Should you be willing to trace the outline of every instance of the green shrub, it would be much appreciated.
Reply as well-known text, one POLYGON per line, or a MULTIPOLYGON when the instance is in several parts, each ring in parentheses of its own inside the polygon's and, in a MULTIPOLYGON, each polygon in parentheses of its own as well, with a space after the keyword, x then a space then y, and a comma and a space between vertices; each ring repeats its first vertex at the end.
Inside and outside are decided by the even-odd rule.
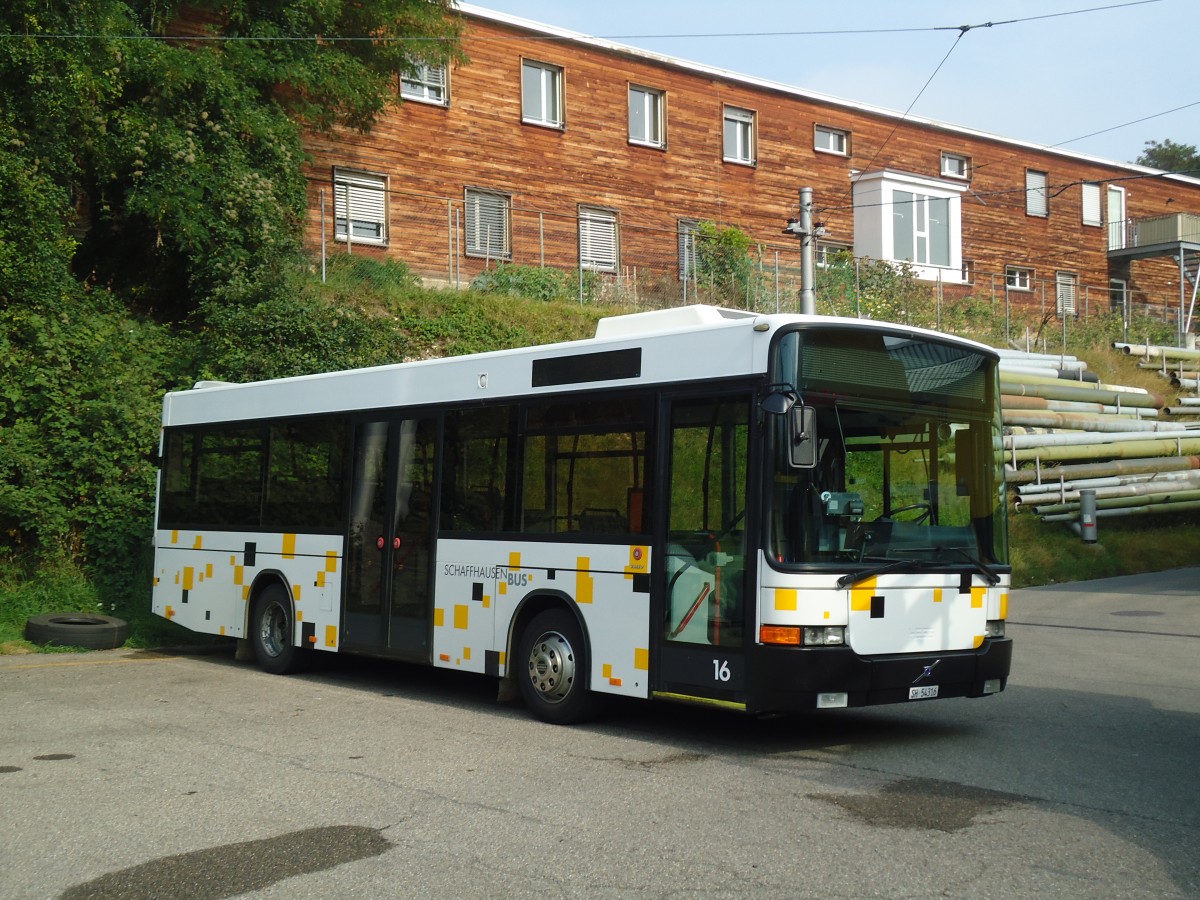
POLYGON ((407 346, 390 319, 369 315, 354 306, 333 305, 307 292, 267 298, 257 303, 237 304, 208 302, 204 306, 197 343, 196 375, 200 378, 243 382, 318 373, 401 361, 407 346))
POLYGON ((331 255, 326 259, 325 270, 326 284, 321 288, 323 293, 351 299, 361 296, 368 291, 391 297, 404 297, 421 286, 421 281, 403 261, 390 258, 381 260, 361 255, 341 253, 331 255))
POLYGON ((578 296, 578 284, 568 272, 559 269, 502 263, 477 275, 471 284, 471 289, 483 293, 520 297, 547 302, 554 300, 566 300, 578 296))

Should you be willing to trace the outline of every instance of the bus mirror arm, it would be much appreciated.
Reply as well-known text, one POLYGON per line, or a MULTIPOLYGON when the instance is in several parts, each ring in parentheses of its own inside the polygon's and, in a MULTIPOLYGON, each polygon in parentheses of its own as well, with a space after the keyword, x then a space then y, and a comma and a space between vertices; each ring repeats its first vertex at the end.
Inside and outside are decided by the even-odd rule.
POLYGON ((789 428, 789 462, 792 468, 802 469, 816 467, 818 442, 817 440, 815 408, 806 406, 793 406, 788 412, 789 428))
POLYGON ((768 385, 769 393, 761 400, 760 407, 765 413, 772 415, 781 415, 787 413, 793 409, 799 398, 795 391, 785 383, 768 385))

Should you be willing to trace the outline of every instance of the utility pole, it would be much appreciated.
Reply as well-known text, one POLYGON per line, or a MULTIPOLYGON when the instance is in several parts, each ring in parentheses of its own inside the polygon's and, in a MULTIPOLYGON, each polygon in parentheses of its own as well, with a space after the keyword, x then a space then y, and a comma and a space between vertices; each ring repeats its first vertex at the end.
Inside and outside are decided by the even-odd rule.
POLYGON ((800 191, 800 205, 801 245, 801 313, 805 315, 815 315, 814 269, 815 265, 813 225, 813 192, 811 187, 803 187, 800 191))
POLYGON ((825 233, 824 224, 813 222, 813 192, 811 187, 802 187, 800 191, 800 219, 790 219, 783 232, 800 236, 801 240, 801 280, 800 313, 806 315, 815 315, 815 306, 814 274, 815 268, 815 238, 825 233))

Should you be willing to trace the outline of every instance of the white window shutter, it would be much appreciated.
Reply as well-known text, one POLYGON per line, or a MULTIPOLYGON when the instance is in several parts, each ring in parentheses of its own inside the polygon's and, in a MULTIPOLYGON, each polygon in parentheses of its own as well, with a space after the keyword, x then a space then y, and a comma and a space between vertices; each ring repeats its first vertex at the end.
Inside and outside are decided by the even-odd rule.
POLYGON ((1026 174, 1026 192, 1027 214, 1033 216, 1044 217, 1048 216, 1047 173, 1027 169, 1026 174))
POLYGON ((1082 221, 1084 225, 1099 226, 1103 224, 1101 214, 1101 192, 1100 185, 1095 183, 1083 183, 1082 188, 1082 221))
POLYGON ((1076 286, 1077 280, 1075 275, 1068 273, 1058 273, 1056 279, 1057 311, 1060 316, 1074 315, 1076 310, 1076 286))
POLYGON ((334 198, 335 238, 346 239, 348 222, 351 239, 378 242, 386 241, 387 234, 387 206, 386 181, 383 177, 337 171, 334 180, 334 198))
POLYGON ((602 210, 581 210, 579 222, 580 232, 580 261, 582 267, 601 271, 612 272, 617 271, 617 223, 615 214, 602 210))
POLYGON ((494 259, 509 259, 511 255, 509 240, 509 202, 507 196, 480 191, 468 191, 466 195, 466 216, 467 248, 469 255, 484 256, 494 259))
POLYGON ((696 247, 697 223, 680 219, 678 229, 678 265, 680 278, 694 279, 697 275, 696 269, 697 261, 696 247))

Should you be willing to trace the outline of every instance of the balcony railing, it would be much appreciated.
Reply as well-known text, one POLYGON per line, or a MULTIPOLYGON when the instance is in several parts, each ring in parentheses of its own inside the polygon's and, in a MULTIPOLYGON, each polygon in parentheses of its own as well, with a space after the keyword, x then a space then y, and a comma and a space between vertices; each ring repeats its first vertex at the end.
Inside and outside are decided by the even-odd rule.
POLYGON ((1115 251, 1154 246, 1187 243, 1200 244, 1200 214, 1182 213, 1132 219, 1108 223, 1108 251, 1115 251))

